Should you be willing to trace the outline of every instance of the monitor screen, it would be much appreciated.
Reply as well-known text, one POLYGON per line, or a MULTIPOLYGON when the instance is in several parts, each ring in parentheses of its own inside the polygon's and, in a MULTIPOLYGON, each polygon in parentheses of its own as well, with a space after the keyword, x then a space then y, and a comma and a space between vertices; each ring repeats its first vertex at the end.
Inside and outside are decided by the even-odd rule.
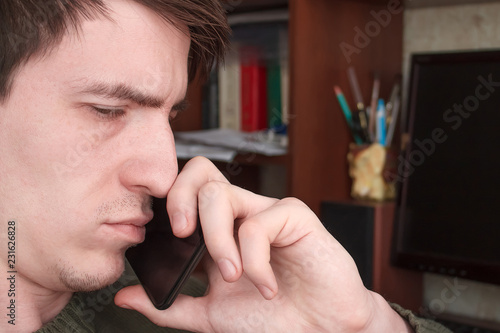
POLYGON ((418 54, 412 56, 407 124, 408 143, 399 159, 398 178, 398 189, 395 219, 395 230, 394 263, 399 266, 452 275, 500 284, 500 57, 500 51, 465 52, 418 54))

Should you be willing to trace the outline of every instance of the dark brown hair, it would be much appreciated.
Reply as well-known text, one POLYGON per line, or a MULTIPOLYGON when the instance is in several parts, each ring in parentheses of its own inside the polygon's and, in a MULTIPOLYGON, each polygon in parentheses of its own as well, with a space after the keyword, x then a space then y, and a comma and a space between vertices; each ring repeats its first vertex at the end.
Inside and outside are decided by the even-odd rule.
MULTIPOLYGON (((105 1, 101 0, 0 0, 0 102, 4 101, 8 96, 17 69, 33 56, 44 54, 58 45, 70 28, 78 30, 82 20, 94 19, 100 16, 109 17, 105 1)), ((215 63, 222 61, 227 46, 230 30, 228 26, 224 11, 219 0, 133 0, 155 11, 160 17, 173 24, 179 22, 188 26, 191 38, 191 45, 188 70, 191 81, 198 72, 201 78, 205 78, 215 63)))

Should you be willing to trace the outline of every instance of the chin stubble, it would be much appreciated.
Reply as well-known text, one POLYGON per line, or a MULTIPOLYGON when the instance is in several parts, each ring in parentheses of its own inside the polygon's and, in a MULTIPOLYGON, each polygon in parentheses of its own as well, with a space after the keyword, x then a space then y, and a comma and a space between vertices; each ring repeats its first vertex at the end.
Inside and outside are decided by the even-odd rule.
POLYGON ((71 266, 64 265, 56 268, 59 272, 59 281, 69 290, 77 292, 89 292, 101 289, 115 282, 119 277, 121 273, 117 273, 111 270, 104 272, 92 274, 82 271, 77 271, 71 266))

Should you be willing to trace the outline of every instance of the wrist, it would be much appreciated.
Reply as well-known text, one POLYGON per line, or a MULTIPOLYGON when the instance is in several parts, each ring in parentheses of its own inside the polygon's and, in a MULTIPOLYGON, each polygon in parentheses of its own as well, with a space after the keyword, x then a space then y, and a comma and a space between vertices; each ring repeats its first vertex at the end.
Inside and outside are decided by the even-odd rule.
POLYGON ((413 333, 415 332, 406 320, 403 318, 394 310, 391 307, 383 297, 376 293, 370 291, 372 304, 372 310, 370 318, 366 322, 363 328, 358 333, 392 332, 397 333, 413 333))

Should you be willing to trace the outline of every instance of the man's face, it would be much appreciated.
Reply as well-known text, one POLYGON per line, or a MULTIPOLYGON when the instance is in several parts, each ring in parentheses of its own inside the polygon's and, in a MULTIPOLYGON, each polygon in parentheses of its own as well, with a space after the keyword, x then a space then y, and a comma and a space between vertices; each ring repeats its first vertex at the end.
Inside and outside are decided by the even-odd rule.
POLYGON ((187 83, 187 61, 190 41, 189 36, 166 23, 149 10, 130 1, 113 1, 110 5, 113 21, 103 18, 84 22, 81 31, 68 33, 58 48, 41 58, 32 59, 17 72, 11 96, 0 107, 0 221, 4 227, 9 220, 17 221, 17 269, 20 275, 44 287, 54 290, 92 290, 113 282, 122 274, 124 250, 143 240, 145 223, 151 219, 150 196, 165 197, 178 172, 174 144, 169 121, 184 99, 187 83))

